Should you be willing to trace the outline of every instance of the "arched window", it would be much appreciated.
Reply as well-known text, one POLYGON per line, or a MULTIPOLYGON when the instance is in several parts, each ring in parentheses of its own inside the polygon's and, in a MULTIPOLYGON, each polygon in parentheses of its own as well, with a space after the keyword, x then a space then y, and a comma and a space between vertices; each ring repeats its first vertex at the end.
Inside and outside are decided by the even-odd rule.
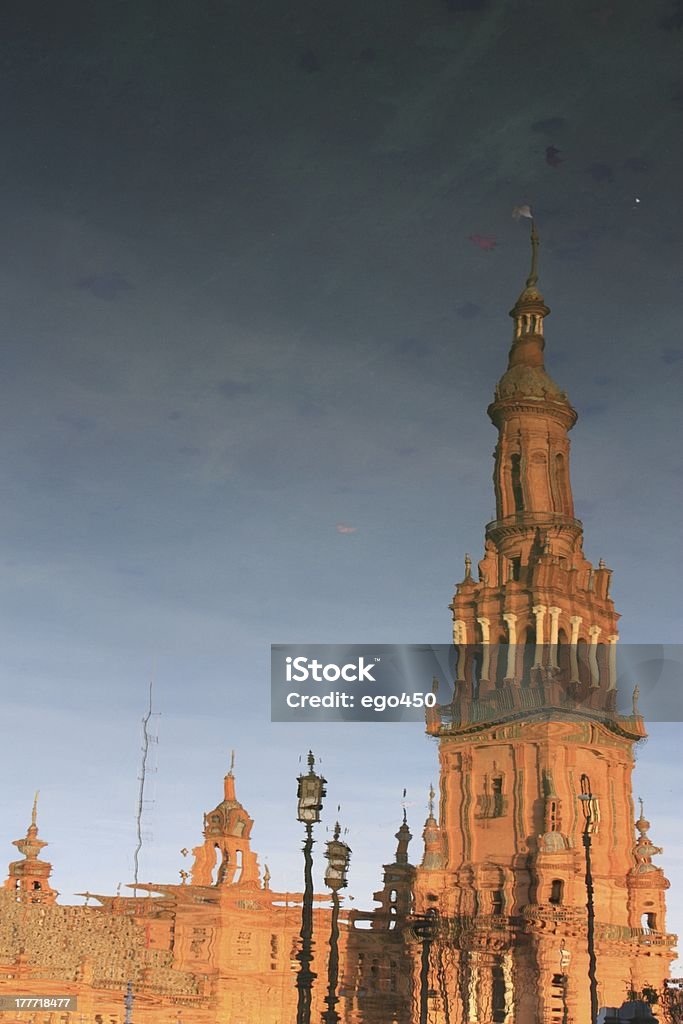
POLYGON ((588 644, 584 638, 579 638, 577 644, 577 655, 579 680, 583 685, 588 685, 590 681, 590 670, 588 644))
POLYGON ((564 882, 559 879, 553 879, 551 883, 551 890, 549 898, 549 902, 553 905, 558 906, 562 905, 564 896, 564 882))
POLYGON ((508 655, 508 640, 506 635, 501 635, 498 639, 493 650, 493 655, 495 658, 495 674, 496 688, 502 688, 506 674, 508 655))
POLYGON ((556 453, 554 460, 554 485, 553 489, 554 495, 554 502, 556 511, 561 514, 569 514, 571 510, 571 503, 569 495, 569 484, 565 456, 561 453, 556 453))
POLYGON ((524 502, 521 475, 521 456, 516 453, 511 456, 510 465, 511 463, 511 478, 512 492, 515 512, 520 512, 524 511, 524 502))
POLYGON ((509 1019, 509 1008, 507 1005, 507 989, 504 971, 500 960, 497 956, 496 961, 491 970, 491 1008, 492 1014, 491 1019, 494 1024, 502 1024, 509 1019))
POLYGON ((472 695, 475 700, 479 695, 479 687, 482 675, 483 654, 480 646, 478 645, 473 649, 472 660, 472 695))
POLYGON ((542 450, 532 452, 529 461, 529 500, 533 509, 539 511, 551 511, 553 507, 550 496, 547 456, 546 452, 542 450))
POLYGON ((375 990, 379 989, 380 975, 379 958, 373 958, 370 969, 370 989, 375 990))
POLYGON ((243 859, 241 850, 235 850, 235 861, 236 867, 234 876, 232 881, 235 883, 239 882, 242 874, 243 868, 243 859))
POLYGON ((557 662, 564 681, 569 681, 570 661, 570 654, 567 635, 565 630, 560 628, 558 632, 557 662))
POLYGON ((398 991, 398 968, 397 961, 391 959, 390 961, 389 986, 390 992, 395 993, 398 991))
POLYGON ((531 672, 534 662, 536 642, 536 635, 535 631, 532 627, 528 627, 524 635, 522 673, 522 686, 529 686, 531 681, 531 672))
POLYGON ((597 643, 596 657, 598 668, 599 683, 606 685, 605 681, 609 679, 609 655, 606 644, 601 643, 597 643))
POLYGON ((503 775, 497 775, 492 778, 491 782, 492 804, 492 817, 499 817, 503 815, 505 808, 503 792, 503 775))

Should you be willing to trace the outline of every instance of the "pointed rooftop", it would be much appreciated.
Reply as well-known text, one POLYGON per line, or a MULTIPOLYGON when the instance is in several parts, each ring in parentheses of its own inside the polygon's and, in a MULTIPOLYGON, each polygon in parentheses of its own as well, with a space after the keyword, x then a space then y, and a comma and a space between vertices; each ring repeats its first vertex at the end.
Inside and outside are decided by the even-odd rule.
POLYGON ((550 311, 538 286, 538 253, 540 242, 535 222, 532 218, 530 235, 531 255, 531 266, 525 285, 510 313, 514 321, 513 341, 509 354, 507 369, 496 387, 495 402, 488 411, 498 426, 494 415, 498 403, 507 399, 522 398, 560 403, 572 412, 572 424, 577 417, 570 405, 566 395, 547 373, 544 366, 544 320, 550 311))
POLYGON ((38 792, 35 793, 30 824, 24 837, 13 842, 25 859, 10 863, 8 876, 3 887, 15 892, 17 901, 38 904, 54 903, 58 894, 49 884, 52 867, 50 863, 40 859, 41 850, 47 846, 47 842, 38 838, 37 813, 38 792))

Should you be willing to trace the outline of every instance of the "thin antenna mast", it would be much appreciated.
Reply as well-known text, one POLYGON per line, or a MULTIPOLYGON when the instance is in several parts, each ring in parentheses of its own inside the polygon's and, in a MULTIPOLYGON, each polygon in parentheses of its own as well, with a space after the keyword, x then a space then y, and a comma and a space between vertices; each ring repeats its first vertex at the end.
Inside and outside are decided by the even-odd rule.
POLYGON ((141 768, 139 779, 140 783, 136 816, 136 829, 137 843, 134 853, 134 878, 133 891, 135 896, 139 878, 139 856, 143 843, 142 820, 145 801, 145 789, 148 771, 148 760, 150 744, 157 739, 149 732, 149 723, 153 713, 152 694, 154 681, 150 680, 148 709, 146 715, 142 718, 143 734, 141 768))

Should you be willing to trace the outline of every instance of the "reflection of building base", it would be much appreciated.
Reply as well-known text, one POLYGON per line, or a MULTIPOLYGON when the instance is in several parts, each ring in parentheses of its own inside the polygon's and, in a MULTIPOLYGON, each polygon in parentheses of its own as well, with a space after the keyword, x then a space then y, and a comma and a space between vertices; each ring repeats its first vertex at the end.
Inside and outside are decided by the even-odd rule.
MULTIPOLYGON (((584 557, 582 524, 575 519, 569 471, 569 430, 577 419, 568 399, 544 370, 544 320, 549 312, 537 287, 538 235, 532 229, 532 270, 511 314, 515 325, 508 365, 488 412, 498 431, 494 473, 497 518, 488 525, 477 581, 468 555, 451 605, 457 660, 453 695, 427 712, 427 731, 438 740, 440 765, 438 808, 431 790, 420 867, 408 863, 410 835, 404 813, 394 861, 386 865, 375 911, 341 914, 337 962, 326 960, 332 923, 329 908, 302 912, 302 896, 273 893, 250 845, 252 820, 236 797, 232 768, 225 778, 223 799, 204 819, 203 838, 180 885, 139 885, 135 898, 97 897, 97 907, 58 907, 38 834, 35 812, 0 895, 0 995, 30 988, 32 995, 75 994, 81 1002, 78 1016, 66 1014, 66 1024, 124 1024, 124 998, 130 985, 136 1024, 308 1024, 296 998, 313 981, 310 1020, 340 1016, 342 1024, 596 1024, 596 1007, 622 1007, 602 1022, 647 1021, 646 992, 673 1024, 682 986, 666 986, 676 938, 666 932, 666 877, 653 860, 663 851, 652 843, 643 810, 635 821, 632 790, 635 745, 646 734, 634 692, 632 715, 615 713, 617 614, 610 596, 611 570, 584 557)), ((311 760, 309 776, 300 776, 300 822, 317 822, 321 794, 311 760)), ((311 894, 309 828, 305 889, 311 894)))
MULTIPOLYGON (((24 991, 34 996, 75 995, 78 1000, 78 1013, 54 1017, 54 1023, 65 1021, 92 1024, 124 1024, 126 988, 132 985, 135 1024, 224 1024, 283 1024, 296 1018, 296 977, 302 894, 272 892, 267 869, 262 878, 249 844, 251 820, 235 797, 232 772, 226 775, 224 801, 205 818, 204 844, 196 849, 193 877, 209 884, 188 884, 189 872, 182 871, 182 885, 138 884, 135 897, 87 895, 88 906, 59 906, 49 883, 51 865, 38 857, 45 843, 37 839, 35 812, 26 839, 16 842, 26 858, 11 865, 8 881, 0 891, 0 996, 24 991)), ((313 914, 314 934, 320 953, 314 947, 312 969, 323 976, 326 968, 322 936, 329 935, 330 911, 319 904, 327 898, 316 896, 313 914)), ((314 991, 313 1007, 316 1015, 324 1010, 323 991, 314 991)), ((0 1011, 0 1022, 14 1021, 9 1012, 0 1011)))

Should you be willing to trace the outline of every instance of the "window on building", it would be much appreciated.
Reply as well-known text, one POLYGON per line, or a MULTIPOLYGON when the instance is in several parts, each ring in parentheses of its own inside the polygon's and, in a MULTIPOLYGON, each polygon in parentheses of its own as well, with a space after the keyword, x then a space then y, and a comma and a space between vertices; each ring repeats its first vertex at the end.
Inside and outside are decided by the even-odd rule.
POLYGON ((564 896, 564 882, 558 878, 551 881, 551 889, 549 898, 549 902, 553 905, 557 906, 562 905, 564 896))
POLYGON ((524 511, 524 503, 521 476, 521 456, 516 453, 511 456, 511 476, 512 492, 515 512, 520 512, 524 511))
POLYGON ((493 807, 492 816, 497 817, 502 816, 504 812, 503 783, 503 776, 494 776, 491 781, 493 800, 493 807))
POLYGON ((396 960, 390 960, 389 983, 390 992, 395 993, 398 991, 398 966, 396 960))
POLYGON ((476 818, 495 818, 504 816, 507 810, 507 802, 504 792, 504 781, 502 773, 491 776, 484 776, 484 792, 477 799, 476 818))
POLYGON ((491 1019, 494 1024, 504 1024, 509 1018, 507 999, 506 984, 503 969, 500 963, 496 963, 492 969, 492 975, 491 1004, 492 1014, 491 1019))

